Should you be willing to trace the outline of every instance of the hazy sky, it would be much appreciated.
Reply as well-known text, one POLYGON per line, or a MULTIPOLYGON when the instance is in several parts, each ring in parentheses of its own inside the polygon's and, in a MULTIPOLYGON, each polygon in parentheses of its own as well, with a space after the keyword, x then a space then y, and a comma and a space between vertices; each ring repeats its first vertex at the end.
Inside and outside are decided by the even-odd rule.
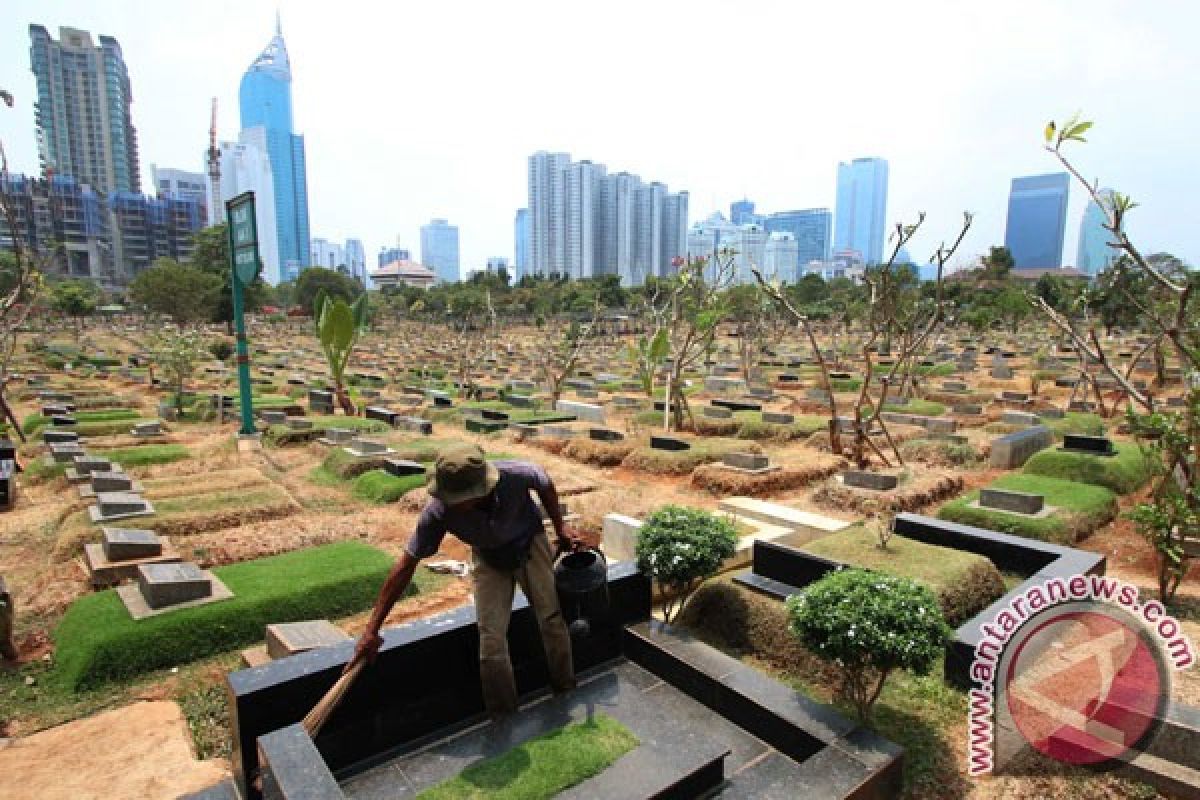
MULTIPOLYGON (((763 211, 834 205, 837 161, 877 155, 890 160, 889 223, 927 211, 926 231, 909 249, 920 260, 955 230, 963 208, 977 212, 976 225, 963 247, 969 258, 1002 241, 1010 177, 1055 170, 1039 139, 1044 122, 1080 110, 1097 125, 1077 156, 1083 172, 1140 200, 1129 228, 1146 250, 1166 249, 1200 266, 1200 217, 1194 197, 1199 176, 1200 2, 1045 0, 1038 2, 718 2, 714 0, 569 2, 324 2, 229 0, 8 0, 0 27, 0 85, 16 95, 15 109, 0 108, 0 133, 15 171, 37 171, 27 25, 72 26, 117 37, 130 70, 145 185, 152 165, 201 170, 212 96, 219 97, 221 138, 235 140, 239 127, 237 93, 241 74, 269 41, 278 7, 293 68, 296 128, 306 136, 312 236, 363 239, 370 269, 381 246, 399 242, 419 257, 419 225, 441 216, 460 227, 463 270, 476 268, 490 255, 513 256, 513 214, 527 202, 526 158, 537 149, 561 150, 691 192, 692 221, 746 194, 763 211)), ((1064 259, 1073 264, 1084 194, 1073 186, 1064 259)))

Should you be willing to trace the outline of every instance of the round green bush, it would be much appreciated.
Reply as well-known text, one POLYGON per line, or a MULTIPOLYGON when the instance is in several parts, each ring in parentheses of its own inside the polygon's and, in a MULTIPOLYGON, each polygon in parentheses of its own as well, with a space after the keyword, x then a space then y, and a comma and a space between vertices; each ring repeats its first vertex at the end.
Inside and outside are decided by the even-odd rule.
POLYGON ((664 590, 663 611, 665 621, 669 623, 685 604, 700 582, 716 573, 724 562, 736 553, 738 534, 732 523, 703 510, 677 506, 666 506, 648 516, 639 532, 635 550, 638 569, 659 583, 664 590))
POLYGON ((837 665, 842 674, 841 695, 855 706, 860 718, 865 721, 887 678, 894 669, 906 669, 920 675, 927 674, 942 654, 944 645, 951 635, 934 593, 914 581, 859 569, 846 569, 830 573, 787 601, 791 629, 804 646, 820 657, 837 665))

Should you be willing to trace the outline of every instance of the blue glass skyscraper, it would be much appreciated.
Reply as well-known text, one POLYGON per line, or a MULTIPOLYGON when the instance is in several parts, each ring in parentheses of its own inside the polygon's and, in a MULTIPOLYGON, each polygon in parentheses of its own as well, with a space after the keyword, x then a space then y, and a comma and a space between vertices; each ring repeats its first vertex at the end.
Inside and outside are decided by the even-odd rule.
POLYGON ((309 223, 304 138, 294 132, 290 64, 278 21, 276 32, 267 47, 244 74, 240 85, 239 98, 242 130, 260 128, 264 129, 274 188, 279 260, 284 277, 292 277, 310 258, 309 223))
POLYGON ((730 204, 730 219, 733 224, 737 225, 750 224, 755 221, 755 203, 745 198, 730 204))
MULTIPOLYGON (((1094 201, 1090 201, 1084 214, 1080 229, 1076 265, 1077 269, 1093 278, 1104 271, 1116 259, 1116 251, 1107 244, 1113 237, 1104 227, 1107 219, 1105 211, 1094 201)), ((1106 188, 1097 191, 1102 201, 1107 204, 1112 200, 1112 190, 1106 188)))
POLYGON ((839 163, 838 170, 834 246, 835 251, 855 250, 868 265, 882 263, 888 184, 888 162, 881 158, 858 158, 849 163, 839 163))
POLYGON ((767 233, 786 232, 791 233, 797 242, 797 264, 801 269, 811 261, 828 261, 830 256, 832 216, 828 208, 773 212, 765 221, 767 233))
POLYGON ((1008 205, 1005 239, 1005 246, 1010 252, 1017 268, 1061 268, 1070 177, 1066 172, 1013 178, 1008 205))

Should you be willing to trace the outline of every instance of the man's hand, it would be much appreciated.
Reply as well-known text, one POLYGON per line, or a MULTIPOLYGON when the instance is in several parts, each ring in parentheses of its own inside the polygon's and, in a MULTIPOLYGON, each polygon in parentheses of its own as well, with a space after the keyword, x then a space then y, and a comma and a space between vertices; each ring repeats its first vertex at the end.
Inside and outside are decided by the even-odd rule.
POLYGON ((586 546, 582 534, 571 526, 564 525, 562 532, 558 537, 557 542, 557 546, 560 552, 573 552, 586 546))
POLYGON ((357 663, 363 661, 373 663, 383 642, 382 637, 376 632, 368 630, 362 636, 357 643, 354 655, 344 668, 343 674, 347 673, 357 663))

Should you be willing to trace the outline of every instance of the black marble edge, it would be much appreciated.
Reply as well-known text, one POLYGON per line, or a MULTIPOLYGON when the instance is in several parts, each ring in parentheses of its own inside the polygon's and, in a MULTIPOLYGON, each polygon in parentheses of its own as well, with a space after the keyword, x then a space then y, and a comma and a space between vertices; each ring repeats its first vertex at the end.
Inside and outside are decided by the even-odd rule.
POLYGON ((257 746, 262 769, 263 796, 268 800, 345 800, 345 796, 302 724, 297 723, 258 737, 257 746))
POLYGON ((778 600, 782 600, 801 591, 798 587, 757 574, 750 567, 736 573, 733 578, 734 582, 749 589, 778 600))

